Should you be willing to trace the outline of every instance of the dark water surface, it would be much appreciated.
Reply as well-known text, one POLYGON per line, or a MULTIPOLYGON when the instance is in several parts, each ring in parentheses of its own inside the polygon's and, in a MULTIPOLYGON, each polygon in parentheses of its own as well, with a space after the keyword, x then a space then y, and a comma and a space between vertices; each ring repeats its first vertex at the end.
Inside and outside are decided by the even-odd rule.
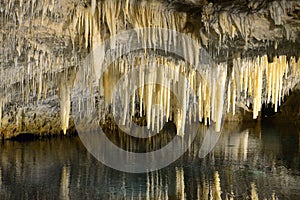
POLYGON ((0 145, 0 199, 218 199, 219 195, 223 199, 300 199, 300 135, 299 128, 287 125, 279 127, 269 125, 257 126, 240 129, 234 126, 223 132, 214 150, 202 160, 198 156, 201 144, 197 138, 190 149, 178 160, 171 165, 163 169, 149 173, 141 174, 133 174, 116 171, 105 166, 88 153, 78 137, 68 138, 55 138, 38 141, 20 142, 6 141, 0 145))

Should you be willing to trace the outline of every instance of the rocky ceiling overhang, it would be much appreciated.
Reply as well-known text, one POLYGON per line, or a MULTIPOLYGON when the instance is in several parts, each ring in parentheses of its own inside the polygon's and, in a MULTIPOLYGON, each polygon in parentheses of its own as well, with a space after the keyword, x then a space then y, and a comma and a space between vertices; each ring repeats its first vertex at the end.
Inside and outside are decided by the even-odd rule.
MULTIPOLYGON (((284 95, 298 83, 299 78, 296 73, 300 72, 300 62, 298 58, 300 54, 300 1, 280 1, 260 0, 256 1, 248 0, 223 1, 189 0, 184 1, 160 0, 154 1, 140 0, 126 0, 122 1, 114 0, 101 1, 97 0, 0 0, 0 73, 1 81, 0 86, 1 102, 3 109, 15 104, 23 105, 41 101, 43 96, 47 103, 55 101, 54 95, 59 94, 61 103, 62 127, 65 132, 68 126, 70 105, 70 89, 67 83, 73 79, 71 71, 78 70, 78 62, 105 40, 123 30, 145 27, 171 29, 187 35, 195 40, 199 46, 207 51, 216 63, 226 62, 226 88, 220 88, 228 92, 226 99, 233 109, 228 106, 227 110, 235 110, 236 100, 246 106, 253 103, 253 117, 256 118, 261 108, 262 101, 271 102, 277 107, 284 95), (262 95, 256 91, 260 89, 267 91, 262 95), (257 64, 264 66, 263 70, 256 68, 257 64), (273 65, 278 66, 278 70, 272 70, 273 65), (238 95, 236 90, 241 91, 242 95, 238 95), (265 83, 258 81, 263 79, 265 83), (240 80, 236 80, 238 76, 240 80)), ((210 118, 209 111, 202 111, 207 114, 203 118, 210 118)))
POLYGON ((217 1, 208 1, 204 0, 198 1, 138 1, 134 0, 114 1, 105 1, 93 0, 89 1, 71 0, 45 0, 41 1, 33 0, 2 0, 0 4, 1 24, 1 64, 11 62, 18 56, 25 55, 29 47, 33 47, 42 51, 58 55, 64 52, 72 52, 71 49, 89 48, 93 45, 91 33, 95 34, 98 32, 101 36, 100 40, 122 30, 144 26, 151 27, 159 26, 159 17, 174 17, 176 27, 171 27, 167 24, 165 28, 174 28, 178 31, 194 35, 201 43, 205 47, 209 49, 229 52, 229 55, 233 52, 246 54, 253 50, 253 54, 274 49, 278 51, 299 51, 300 23, 300 1, 275 1, 263 0, 253 1, 249 0, 217 1), (88 26, 95 28, 87 31, 88 26), (287 50, 286 45, 290 45, 287 50))

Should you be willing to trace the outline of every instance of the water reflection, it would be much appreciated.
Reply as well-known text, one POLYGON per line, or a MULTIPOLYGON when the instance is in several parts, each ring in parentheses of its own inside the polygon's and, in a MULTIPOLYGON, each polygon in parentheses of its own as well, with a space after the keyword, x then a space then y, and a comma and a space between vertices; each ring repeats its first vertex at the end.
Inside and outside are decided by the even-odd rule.
POLYGON ((0 199, 300 199, 300 165, 299 132, 297 128, 268 126, 244 127, 230 125, 224 129, 215 149, 205 158, 199 158, 199 152, 204 135, 199 133, 189 151, 172 165, 160 170, 143 174, 131 174, 117 171, 104 166, 90 155, 84 147, 78 137, 64 139, 60 138, 22 143, 9 141, 0 145, 0 199))
POLYGON ((69 196, 70 190, 69 185, 70 187, 70 171, 68 166, 64 165, 62 169, 61 177, 60 190, 60 199, 66 199, 66 200, 70 199, 69 196))
POLYGON ((258 200, 259 199, 258 196, 256 187, 255 183, 252 182, 251 185, 251 200, 258 200))
POLYGON ((177 168, 176 166, 175 170, 176 168, 176 195, 177 199, 181 199, 181 200, 186 198, 185 192, 184 177, 184 171, 182 167, 181 168, 177 168))

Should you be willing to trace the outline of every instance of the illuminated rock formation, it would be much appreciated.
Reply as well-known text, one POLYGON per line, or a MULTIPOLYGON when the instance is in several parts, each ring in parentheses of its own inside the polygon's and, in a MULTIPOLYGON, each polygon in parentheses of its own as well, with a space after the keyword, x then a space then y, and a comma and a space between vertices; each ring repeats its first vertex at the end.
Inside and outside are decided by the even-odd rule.
MULTIPOLYGON (((163 126, 162 122, 172 120, 176 124, 177 134, 183 135, 186 121, 196 120, 205 124, 215 123, 215 130, 220 131, 223 117, 227 113, 234 115, 237 109, 244 108, 253 112, 253 119, 258 118, 263 104, 272 104, 276 113, 284 99, 300 80, 299 38, 300 34, 300 1, 241 1, 191 1, 170 1, 104 0, 78 1, 68 0, 63 1, 47 0, 42 1, 32 0, 5 0, 0 2, 0 126, 2 117, 8 119, 8 114, 13 108, 40 107, 46 104, 53 107, 60 104, 61 126, 65 134, 69 126, 70 111, 73 98, 71 94, 75 74, 81 72, 82 84, 93 93, 102 92, 106 103, 114 105, 112 88, 124 74, 134 69, 133 65, 166 66, 175 72, 170 78, 159 73, 150 75, 142 72, 136 79, 125 80, 126 84, 142 83, 148 79, 159 80, 179 92, 183 105, 179 105, 175 98, 167 88, 157 85, 141 86, 133 95, 124 89, 124 112, 120 122, 123 126, 137 112, 141 118, 145 113, 148 128, 158 132, 163 126), (88 63, 83 64, 83 60, 101 44, 121 31, 135 29, 141 29, 136 33, 144 49, 123 56, 111 64, 111 68, 102 74, 102 67, 96 60, 91 58, 88 63), (162 52, 156 51, 156 43, 166 49, 183 46, 183 56, 194 62, 195 68, 185 60, 177 57, 166 51, 162 52), (172 35, 162 31, 164 29, 173 30, 184 34, 193 40, 194 44, 185 43, 172 35), (213 60, 203 65, 201 50, 206 50, 213 60), (179 75, 187 78, 188 82, 175 83, 179 75), (192 101, 190 93, 196 95, 192 101), (161 104, 163 108, 151 106, 161 104), (195 101, 197 106, 189 106, 195 101), (94 91, 95 83, 99 88, 94 91)), ((122 51, 114 40, 110 40, 110 48, 122 51)), ((93 57, 104 58, 107 53, 105 48, 93 57)), ((2 132, 7 131, 8 123, 2 123, 2 132)), ((90 107, 97 107, 96 102, 92 101, 90 107)))

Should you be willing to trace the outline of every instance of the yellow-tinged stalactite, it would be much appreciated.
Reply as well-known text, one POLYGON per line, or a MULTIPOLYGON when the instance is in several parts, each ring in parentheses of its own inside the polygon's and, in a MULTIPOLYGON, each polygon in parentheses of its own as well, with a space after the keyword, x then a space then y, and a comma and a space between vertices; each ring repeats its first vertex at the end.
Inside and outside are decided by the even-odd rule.
POLYGON ((71 92, 71 86, 67 81, 65 77, 60 81, 59 89, 60 89, 59 97, 60 95, 60 108, 61 122, 61 126, 64 133, 65 135, 69 126, 69 122, 71 103, 71 98, 70 100, 71 92))
POLYGON ((272 88, 272 65, 270 64, 268 64, 266 69, 266 73, 267 89, 267 103, 270 103, 271 102, 272 88))
POLYGON ((233 60, 236 62, 233 62, 237 65, 233 66, 239 70, 239 74, 238 74, 240 79, 239 80, 240 88, 240 92, 242 92, 244 88, 244 73, 245 69, 243 65, 244 64, 238 64, 236 63, 241 63, 240 58, 236 59, 233 60))
POLYGON ((205 96, 205 100, 204 115, 204 121, 205 125, 209 125, 210 120, 211 116, 210 114, 211 112, 211 91, 209 87, 207 87, 207 84, 204 89, 206 90, 204 90, 205 92, 204 91, 205 96))
POLYGON ((203 100, 202 93, 203 89, 202 91, 202 85, 200 81, 199 86, 197 92, 198 92, 197 97, 198 95, 198 112, 199 122, 203 122, 202 121, 204 115, 203 114, 203 100))
POLYGON ((280 76, 279 87, 278 96, 279 94, 278 99, 278 106, 282 105, 281 104, 283 93, 282 95, 283 79, 284 76, 286 80, 287 78, 287 74, 289 70, 287 63, 286 56, 281 56, 279 57, 280 65, 280 76))
POLYGON ((235 77, 233 77, 232 86, 231 102, 232 111, 232 115, 235 115, 236 105, 236 96, 237 92, 236 85, 236 81, 235 77))
POLYGON ((231 88, 232 82, 230 79, 227 89, 227 113, 231 112, 230 111, 231 101, 232 103, 231 98, 231 93, 232 95, 231 88))
POLYGON ((254 82, 254 87, 253 112, 253 119, 255 119, 258 117, 258 113, 261 109, 261 103, 262 85, 262 75, 263 67, 264 66, 260 65, 260 58, 258 57, 255 62, 254 64, 255 70, 254 77, 255 75, 254 82))
POLYGON ((249 78, 248 74, 249 76, 249 70, 248 61, 246 60, 245 59, 242 63, 243 72, 244 72, 243 76, 244 82, 243 84, 244 88, 244 98, 246 98, 248 93, 248 88, 249 78))
POLYGON ((254 78, 255 72, 254 74, 254 69, 253 62, 250 62, 248 66, 247 65, 248 71, 248 96, 252 96, 253 94, 253 89, 254 85, 253 87, 254 78))
MULTIPOLYGON (((143 44, 151 46, 159 40, 162 45, 162 39, 166 40, 167 35, 162 35, 160 31, 156 32, 157 28, 162 28, 170 30, 182 31, 185 25, 187 17, 185 13, 180 13, 164 8, 161 2, 148 2, 146 5, 145 2, 134 2, 127 0, 125 2, 114 0, 108 0, 100 2, 96 2, 96 0, 91 0, 91 6, 87 8, 78 7, 74 16, 71 27, 71 35, 72 43, 75 44, 76 33, 73 32, 77 29, 77 33, 81 42, 84 37, 85 41, 84 46, 87 47, 90 43, 90 46, 95 46, 94 40, 101 41, 105 39, 100 37, 101 23, 107 25, 109 32, 111 36, 116 34, 118 30, 118 22, 122 20, 123 24, 130 24, 136 28, 154 28, 150 31, 145 31, 148 33, 140 32, 143 44), (81 35, 83 31, 85 35, 81 35), (156 38, 158 34, 160 38, 156 38), (119 17, 123 16, 122 19, 119 17)), ((168 39, 169 43, 173 41, 175 47, 178 39, 174 37, 168 39)), ((197 65, 198 56, 194 58, 197 65)))
POLYGON ((280 79, 281 71, 281 67, 277 57, 274 58, 275 72, 275 81, 274 86, 275 84, 274 98, 274 102, 273 102, 275 106, 274 109, 275 112, 277 112, 278 105, 279 89, 280 80, 278 79, 280 79))
POLYGON ((97 0, 91 0, 91 15, 94 16, 96 9, 96 4, 97 6, 96 1, 97 0))
POLYGON ((129 12, 130 0, 126 0, 125 3, 125 16, 129 14, 129 12))
POLYGON ((272 104, 275 104, 275 94, 276 78, 276 66, 275 62, 271 62, 273 63, 270 63, 270 65, 272 76, 271 75, 272 87, 271 85, 272 91, 271 100, 272 104))
MULTIPOLYGON (((269 63, 267 55, 261 57, 259 56, 254 59, 250 59, 246 58, 238 61, 238 59, 234 59, 233 64, 233 68, 240 62, 241 64, 240 69, 235 71, 235 76, 239 77, 240 87, 240 92, 244 92, 244 100, 253 104, 253 118, 257 118, 259 112, 261 108, 263 101, 267 103, 271 103, 274 105, 274 109, 276 112, 279 106, 280 106, 283 99, 284 95, 288 94, 290 89, 297 84, 297 81, 300 76, 299 71, 298 64, 295 58, 291 56, 289 64, 287 61, 287 57, 283 55, 273 58, 273 62, 269 63)), ((233 83, 232 78, 228 82, 228 86, 227 92, 233 92, 233 83)), ((234 99, 227 94, 227 101, 234 99)))
POLYGON ((216 101, 211 103, 215 104, 213 106, 215 110, 214 117, 213 121, 214 120, 216 124, 216 128, 215 129, 216 131, 220 131, 221 129, 222 120, 223 112, 224 101, 225 91, 225 85, 227 73, 227 64, 222 63, 224 64, 218 65, 217 70, 218 71, 216 76, 218 81, 217 81, 215 90, 215 96, 214 101, 216 101))
POLYGON ((90 24, 90 14, 89 12, 85 12, 84 20, 85 22, 84 21, 85 25, 85 48, 87 48, 90 40, 89 33, 90 35, 90 27, 91 29, 90 24))
POLYGON ((105 15, 105 17, 110 33, 112 36, 116 34, 117 32, 117 22, 120 14, 121 8, 121 6, 122 2, 115 0, 108 0, 103 2, 103 9, 102 11, 105 15))

